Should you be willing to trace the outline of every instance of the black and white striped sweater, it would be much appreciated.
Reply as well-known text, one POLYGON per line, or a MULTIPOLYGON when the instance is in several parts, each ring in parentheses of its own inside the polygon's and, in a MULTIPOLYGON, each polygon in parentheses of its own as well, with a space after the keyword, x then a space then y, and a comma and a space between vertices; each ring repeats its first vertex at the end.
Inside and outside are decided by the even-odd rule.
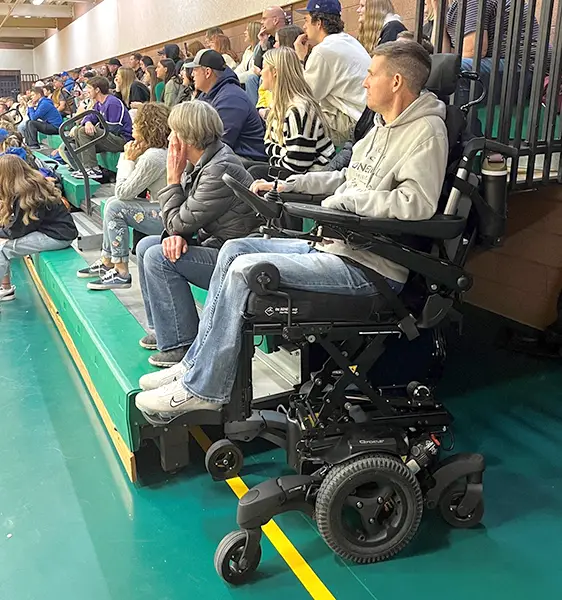
POLYGON ((335 155, 335 147, 326 132, 319 116, 303 103, 299 103, 290 107, 286 113, 283 126, 284 144, 279 143, 276 132, 275 122, 269 138, 265 140, 265 148, 271 166, 283 168, 295 173, 305 173, 316 167, 320 168, 328 164, 335 155))

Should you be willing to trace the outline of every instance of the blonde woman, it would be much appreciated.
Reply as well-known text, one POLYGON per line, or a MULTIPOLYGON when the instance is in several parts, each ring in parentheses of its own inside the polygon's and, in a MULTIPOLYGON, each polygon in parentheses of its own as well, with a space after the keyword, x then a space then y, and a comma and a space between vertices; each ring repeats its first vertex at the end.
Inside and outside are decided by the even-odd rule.
POLYGON ((115 94, 125 105, 129 109, 138 109, 144 103, 149 101, 150 97, 150 92, 144 84, 137 80, 135 72, 132 68, 124 67, 120 67, 117 72, 115 79, 115 94))
POLYGON ((247 24, 244 34, 244 42, 249 44, 245 50, 240 63, 235 70, 241 84, 245 84, 249 76, 254 73, 254 57, 256 49, 259 45, 259 33, 262 26, 260 21, 254 21, 247 24))
POLYGON ((15 300, 15 287, 11 282, 9 268, 10 261, 14 258, 46 251, 58 250, 68 247, 78 234, 72 217, 63 203, 60 191, 37 171, 33 169, 18 156, 7 154, 0 157, 0 302, 15 300))
POLYGON ((238 56, 231 48, 230 38, 223 34, 217 34, 211 38, 209 47, 222 55, 227 66, 234 70, 235 70, 238 64, 238 56))
POLYGON ((387 42, 396 41, 398 34, 407 29, 402 22, 400 16, 395 14, 395 10, 391 0, 360 0, 357 10, 359 17, 359 32, 357 38, 371 56, 376 46, 387 42))
POLYGON ((311 170, 319 170, 326 166, 335 155, 335 148, 327 132, 327 126, 321 109, 304 78, 303 67, 294 50, 287 47, 281 47, 267 52, 264 56, 262 73, 263 87, 272 92, 272 102, 266 122, 265 149, 271 166, 283 168, 291 173, 304 173, 311 170))
POLYGON ((148 235, 159 235, 163 229, 160 208, 157 203, 159 191, 166 186, 167 143, 170 132, 168 125, 169 109, 161 103, 146 103, 141 105, 133 125, 133 141, 126 145, 118 163, 115 194, 106 204, 103 223, 102 257, 87 268, 80 270, 76 275, 81 278, 95 278, 87 287, 94 290, 102 290, 130 288, 132 280, 128 270, 129 252, 129 227, 148 235), (149 193, 149 199, 139 197, 146 189, 149 193))

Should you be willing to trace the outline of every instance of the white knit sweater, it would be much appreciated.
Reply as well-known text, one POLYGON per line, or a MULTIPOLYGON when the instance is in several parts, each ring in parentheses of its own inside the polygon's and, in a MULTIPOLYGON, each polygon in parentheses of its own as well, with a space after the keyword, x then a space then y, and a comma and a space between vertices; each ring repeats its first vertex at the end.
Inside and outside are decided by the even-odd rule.
POLYGON ((119 200, 134 200, 139 194, 148 188, 152 203, 157 201, 159 191, 167 186, 167 150, 160 148, 149 148, 135 161, 125 160, 123 152, 118 163, 115 190, 115 197, 119 200))

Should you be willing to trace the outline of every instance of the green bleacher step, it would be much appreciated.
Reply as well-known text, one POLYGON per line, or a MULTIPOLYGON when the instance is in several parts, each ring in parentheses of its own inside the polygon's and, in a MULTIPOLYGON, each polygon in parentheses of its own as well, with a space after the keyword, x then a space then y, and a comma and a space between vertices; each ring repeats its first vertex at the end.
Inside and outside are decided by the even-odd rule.
POLYGON ((145 336, 145 331, 135 318, 112 292, 96 292, 87 289, 85 280, 76 277, 76 271, 88 265, 85 261, 73 248, 60 251, 43 253, 34 257, 34 263, 38 274, 63 321, 87 369, 93 383, 116 429, 131 452, 136 452, 140 446, 140 427, 146 423, 134 404, 134 397, 139 390, 138 379, 146 373, 154 370, 147 361, 148 353, 138 345, 138 340, 145 336))
MULTIPOLYGON (((56 170, 63 180, 64 195, 68 202, 77 208, 81 206, 85 199, 85 185, 83 180, 76 178, 71 175, 71 170, 66 165, 60 164, 56 170)), ((90 193, 92 197, 101 185, 98 181, 90 179, 90 193)), ((52 160, 52 158, 37 151, 33 153, 41 160, 52 160)))
POLYGON ((120 157, 120 153, 110 152, 106 152, 102 153, 97 153, 97 161, 99 166, 113 172, 117 172, 117 165, 120 157))

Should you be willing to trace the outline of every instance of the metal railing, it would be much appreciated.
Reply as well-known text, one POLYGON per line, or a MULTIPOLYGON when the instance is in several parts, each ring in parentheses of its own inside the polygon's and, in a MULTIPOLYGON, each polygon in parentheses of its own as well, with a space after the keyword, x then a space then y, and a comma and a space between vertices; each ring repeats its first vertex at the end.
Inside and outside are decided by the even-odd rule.
MULTIPOLYGON (((444 41, 457 40, 450 52, 462 54, 466 44, 466 34, 473 36, 475 50, 471 57, 463 56, 471 62, 463 66, 464 70, 479 72, 487 89, 486 99, 471 110, 470 123, 475 130, 480 129, 486 137, 519 148, 519 154, 510 163, 510 189, 531 189, 540 184, 562 183, 562 113, 562 0, 543 0, 540 4, 535 0, 500 0, 493 4, 488 0, 440 0, 432 20, 433 28, 431 38, 436 53, 443 50, 444 41), (495 28, 494 38, 486 53, 482 53, 487 25, 488 30, 495 28), (467 14, 477 14, 475 28, 470 26, 467 14), (456 24, 451 17, 456 11, 456 24), (547 75, 550 83, 545 85, 547 75)), ((421 42, 424 25, 428 30, 428 19, 424 17, 426 6, 430 8, 430 0, 417 0, 414 27, 415 37, 421 42)), ((480 88, 472 82, 469 92, 470 101, 480 94, 480 88)), ((458 89, 452 101, 460 103, 463 92, 458 89)))
POLYGON ((98 111, 89 109, 64 121, 59 128, 59 134, 72 161, 78 168, 82 175, 84 180, 86 213, 91 217, 92 209, 90 183, 88 175, 79 155, 85 150, 93 146, 108 135, 109 131, 107 123, 102 114, 98 111), (73 138, 69 136, 67 132, 77 123, 82 121, 88 114, 92 114, 97 117, 101 135, 94 137, 87 143, 77 148, 72 145, 73 138))

